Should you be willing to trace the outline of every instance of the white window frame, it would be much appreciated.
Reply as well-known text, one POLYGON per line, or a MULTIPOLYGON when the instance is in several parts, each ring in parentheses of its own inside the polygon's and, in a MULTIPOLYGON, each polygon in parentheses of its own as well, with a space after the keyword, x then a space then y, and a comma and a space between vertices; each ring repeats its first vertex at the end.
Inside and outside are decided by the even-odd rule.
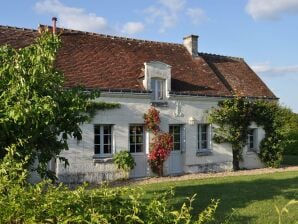
POLYGON ((152 77, 150 83, 152 93, 151 98, 152 101, 164 101, 166 98, 166 81, 165 79, 157 78, 152 77), (153 81, 154 83, 155 89, 153 89, 153 81), (161 92, 161 97, 159 97, 159 96, 161 92), (156 87, 160 87, 159 89, 156 87))
MULTIPOLYGON (((130 153, 135 154, 145 153, 146 151, 146 146, 145 141, 146 143, 145 139, 146 137, 145 133, 145 129, 144 124, 131 124, 130 123, 128 132, 129 142, 128 140, 129 144, 128 143, 129 147, 128 149, 130 153), (133 144, 130 140, 131 135, 130 132, 130 128, 134 126, 142 126, 143 131, 142 132, 142 137, 143 139, 142 144, 134 142, 133 144), (142 151, 140 152, 136 152, 136 145, 142 145, 142 151), (131 145, 134 144, 135 148, 134 146, 135 150, 133 151, 131 151, 131 145)), ((136 137, 140 135, 135 134, 135 138, 136 137)))
POLYGON ((200 123, 198 124, 197 125, 197 151, 199 152, 210 151, 211 149, 211 139, 212 141, 211 132, 211 124, 205 123, 200 123), (202 126, 205 125, 206 125, 206 140, 202 140, 202 126), (206 147, 203 147, 202 145, 202 141, 206 141, 206 147))
POLYGON ((94 127, 94 155, 98 157, 111 157, 111 156, 113 153, 113 125, 111 124, 95 124, 94 127), (104 144, 104 136, 106 135, 110 136, 110 140, 109 144, 104 144), (104 153, 104 146, 106 145, 110 145, 110 153, 104 153), (104 126, 109 126, 111 130, 109 134, 105 134, 104 131, 104 126), (96 137, 99 136, 100 140, 99 143, 96 143, 96 137), (98 126, 100 131, 98 135, 97 133, 95 131, 98 126), (96 153, 97 150, 96 149, 97 146, 99 146, 99 153, 96 153))

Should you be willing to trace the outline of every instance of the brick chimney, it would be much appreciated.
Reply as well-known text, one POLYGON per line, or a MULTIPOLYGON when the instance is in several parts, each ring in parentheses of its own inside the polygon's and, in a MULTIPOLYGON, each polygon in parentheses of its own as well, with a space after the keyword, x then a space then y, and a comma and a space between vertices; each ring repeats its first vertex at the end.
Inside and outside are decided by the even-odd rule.
POLYGON ((56 17, 52 17, 52 30, 53 34, 56 34, 56 26, 57 18, 56 17))
POLYGON ((183 38, 183 44, 186 48, 188 51, 193 57, 198 56, 198 37, 200 36, 194 35, 190 35, 188 36, 183 38))

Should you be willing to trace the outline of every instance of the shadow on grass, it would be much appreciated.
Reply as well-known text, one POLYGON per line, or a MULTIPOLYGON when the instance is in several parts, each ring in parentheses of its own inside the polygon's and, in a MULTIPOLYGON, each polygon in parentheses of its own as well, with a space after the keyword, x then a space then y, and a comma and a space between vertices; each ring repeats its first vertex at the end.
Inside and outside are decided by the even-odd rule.
MULTIPOLYGON (((185 201, 185 197, 196 194, 198 195, 195 201, 193 202, 194 212, 202 211, 209 203, 211 198, 220 199, 220 203, 216 213, 216 223, 221 223, 230 217, 230 221, 226 223, 255 223, 252 221, 256 218, 251 214, 243 215, 237 214, 237 210, 248 206, 255 201, 263 201, 273 199, 280 196, 288 200, 294 199, 298 199, 298 177, 285 178, 281 176, 282 179, 271 178, 262 176, 264 177, 252 180, 247 177, 247 181, 243 176, 240 181, 239 178, 237 180, 224 178, 217 180, 216 178, 207 180, 195 180, 178 183, 165 183, 161 184, 156 188, 154 187, 148 188, 147 192, 149 195, 153 192, 160 192, 165 190, 172 186, 174 187, 175 195, 175 199, 171 202, 177 209, 181 206, 181 202, 185 201), (234 208, 236 210, 235 214, 231 216, 234 208)), ((269 203, 266 207, 272 208, 272 213, 275 217, 274 204, 269 202, 267 202, 269 203)))

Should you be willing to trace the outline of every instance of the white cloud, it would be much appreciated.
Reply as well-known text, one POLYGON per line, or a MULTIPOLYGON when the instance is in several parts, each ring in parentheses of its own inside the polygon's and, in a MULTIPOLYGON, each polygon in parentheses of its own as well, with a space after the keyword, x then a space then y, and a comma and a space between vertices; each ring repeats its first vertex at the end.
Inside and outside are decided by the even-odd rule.
POLYGON ((260 64, 252 65, 251 68, 257 73, 263 74, 269 76, 283 76, 291 74, 297 74, 298 76, 298 65, 289 66, 285 66, 275 67, 271 65, 269 64, 271 63, 264 63, 260 64))
POLYGON ((147 22, 151 23, 155 23, 155 22, 159 23, 160 27, 159 31, 161 32, 165 32, 166 30, 175 26, 179 18, 179 14, 184 8, 186 1, 184 0, 158 0, 158 5, 154 6, 152 6, 146 9, 145 12, 148 16, 147 18, 147 22))
POLYGON ((246 6, 246 11, 256 20, 266 19, 269 20, 276 20, 281 18, 282 14, 287 13, 293 13, 298 15, 298 1, 296 0, 249 0, 249 1, 246 6))
POLYGON ((204 11, 200 8, 188 8, 186 12, 186 13, 190 18, 191 19, 193 24, 199 24, 207 19, 208 19, 204 11))
POLYGON ((172 12, 176 12, 181 10, 183 9, 185 4, 185 0, 159 0, 160 4, 161 4, 167 8, 172 12))
POLYGON ((67 28, 82 30, 86 31, 103 32, 107 31, 109 29, 106 19, 97 15, 93 13, 87 13, 84 9, 80 8, 70 7, 63 4, 58 0, 45 0, 35 3, 35 10, 39 13, 47 13, 55 15, 59 18, 58 23, 61 26, 67 28))
POLYGON ((128 22, 125 24, 124 25, 122 29, 122 32, 129 35, 135 34, 143 31, 144 29, 144 27, 143 23, 139 22, 128 22))

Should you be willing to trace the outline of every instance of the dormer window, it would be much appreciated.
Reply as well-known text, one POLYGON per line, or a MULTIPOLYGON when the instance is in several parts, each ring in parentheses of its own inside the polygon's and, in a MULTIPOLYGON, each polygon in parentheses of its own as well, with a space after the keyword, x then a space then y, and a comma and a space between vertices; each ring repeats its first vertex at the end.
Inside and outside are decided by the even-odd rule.
POLYGON ((145 65, 144 72, 144 78, 143 83, 146 90, 152 91, 151 96, 151 98, 152 102, 156 102, 161 103, 160 101, 164 102, 169 98, 169 94, 171 90, 171 66, 159 61, 150 61, 152 62, 147 62, 143 64, 145 65))
POLYGON ((151 92, 152 90, 151 100, 156 101, 160 101, 165 100, 165 80, 163 79, 155 78, 151 78, 151 92))

